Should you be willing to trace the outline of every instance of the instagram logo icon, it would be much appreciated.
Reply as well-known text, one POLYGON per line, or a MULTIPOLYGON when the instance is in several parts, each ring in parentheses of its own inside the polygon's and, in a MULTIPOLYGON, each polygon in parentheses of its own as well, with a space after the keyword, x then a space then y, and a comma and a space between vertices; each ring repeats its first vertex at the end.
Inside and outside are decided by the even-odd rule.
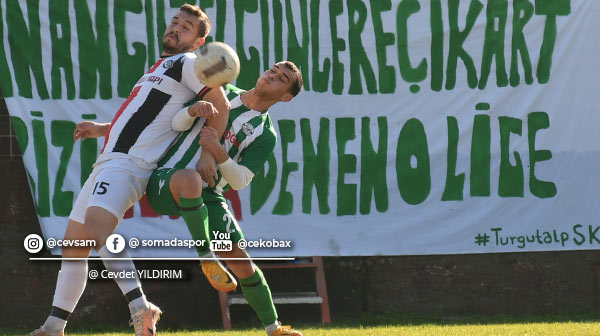
POLYGON ((36 253, 40 251, 43 247, 43 238, 36 234, 30 234, 25 238, 24 242, 24 246, 26 250, 30 253, 36 253))

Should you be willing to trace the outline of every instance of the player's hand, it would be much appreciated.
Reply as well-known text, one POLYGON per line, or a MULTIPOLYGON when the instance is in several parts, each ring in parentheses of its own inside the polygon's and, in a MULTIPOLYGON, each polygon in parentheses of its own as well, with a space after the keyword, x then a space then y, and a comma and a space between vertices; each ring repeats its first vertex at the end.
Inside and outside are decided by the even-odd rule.
POLYGON ((218 110, 214 107, 212 103, 205 101, 199 101, 191 105, 188 109, 188 114, 192 117, 199 117, 212 118, 218 114, 218 110))
POLYGON ((82 141, 89 138, 96 138, 104 136, 110 124, 106 124, 89 121, 84 121, 77 124, 73 135, 74 141, 81 139, 82 141))
POLYGON ((196 171, 201 175, 202 179, 206 182, 213 188, 218 177, 216 163, 212 155, 207 155, 203 153, 200 158, 196 165, 196 171))

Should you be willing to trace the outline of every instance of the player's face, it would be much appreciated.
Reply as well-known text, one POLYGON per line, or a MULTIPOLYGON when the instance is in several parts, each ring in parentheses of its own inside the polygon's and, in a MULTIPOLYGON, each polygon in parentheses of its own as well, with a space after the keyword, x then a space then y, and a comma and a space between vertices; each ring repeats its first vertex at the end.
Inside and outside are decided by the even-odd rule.
POLYGON ((198 37, 199 22, 197 17, 184 11, 179 11, 172 19, 163 36, 163 53, 166 55, 173 55, 194 50, 204 43, 204 38, 198 37))
POLYGON ((282 63, 277 63, 261 75, 257 81, 255 88, 264 95, 266 95, 285 101, 289 100, 293 97, 289 92, 291 85, 296 81, 295 74, 282 63))

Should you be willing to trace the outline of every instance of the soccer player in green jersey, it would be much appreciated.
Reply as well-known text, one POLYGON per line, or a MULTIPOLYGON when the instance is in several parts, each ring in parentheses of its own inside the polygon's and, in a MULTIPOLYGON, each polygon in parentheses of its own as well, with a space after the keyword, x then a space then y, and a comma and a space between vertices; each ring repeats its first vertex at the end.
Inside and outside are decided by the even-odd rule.
MULTIPOLYGON (((231 85, 225 87, 231 106, 228 125, 223 136, 220 140, 214 128, 202 125, 202 119, 190 118, 173 123, 174 128, 181 130, 193 124, 189 130, 185 131, 161 161, 151 177, 146 190, 148 201, 154 210, 163 215, 182 215, 194 240, 210 240, 209 232, 228 233, 233 244, 232 251, 218 253, 222 258, 247 258, 243 260, 226 260, 226 264, 239 279, 245 297, 263 324, 268 335, 303 335, 290 327, 280 325, 269 287, 261 271, 251 260, 245 249, 240 249, 236 243, 245 237, 230 210, 222 193, 230 187, 237 190, 246 187, 255 175, 262 171, 265 163, 274 150, 277 136, 267 109, 279 102, 288 102, 299 93, 302 87, 302 75, 291 61, 278 62, 259 77, 254 88, 246 92, 231 85), (210 155, 216 161, 219 171, 211 170, 212 164, 197 168, 195 161, 202 147, 201 156, 210 155), (202 180, 207 181, 209 185, 201 189, 202 180)), ((202 261, 202 268, 209 281, 217 290, 226 291, 236 289, 235 281, 218 261, 202 261)), ((197 248, 200 256, 212 255, 207 245, 197 248)))
MULTIPOLYGON (((280 324, 269 287, 261 271, 251 260, 245 249, 240 249, 236 243, 244 237, 236 220, 229 210, 223 194, 229 187, 238 190, 248 185, 256 174, 262 171, 265 163, 274 150, 277 136, 267 109, 279 102, 288 102, 301 91, 303 81, 301 73, 291 61, 278 62, 259 77, 253 89, 245 91, 228 84, 225 89, 231 106, 227 128, 220 140, 214 128, 203 125, 203 119, 192 117, 186 113, 180 113, 173 120, 173 129, 184 132, 159 162, 148 183, 146 193, 149 203, 156 212, 163 215, 178 215, 184 219, 194 240, 210 241, 209 232, 228 233, 233 244, 232 251, 218 253, 222 258, 243 258, 243 260, 226 260, 226 264, 239 279, 245 297, 264 325, 266 333, 271 336, 290 335, 302 336, 301 332, 280 324), (209 185, 202 188, 203 180, 209 185), (216 162, 217 167, 210 162, 216 162)), ((225 292, 235 289, 237 285, 236 281, 218 261, 202 261, 202 270, 213 287, 225 292)), ((200 257, 214 256, 207 245, 196 248, 200 257)), ((89 132, 90 136, 103 132, 89 132)))

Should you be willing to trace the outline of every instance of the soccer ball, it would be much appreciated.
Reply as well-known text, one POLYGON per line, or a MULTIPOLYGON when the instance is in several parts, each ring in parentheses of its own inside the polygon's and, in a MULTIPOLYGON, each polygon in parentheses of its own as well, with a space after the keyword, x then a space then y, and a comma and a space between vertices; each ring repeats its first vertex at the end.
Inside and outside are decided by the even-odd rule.
POLYGON ((196 57, 194 64, 195 73, 199 80, 208 87, 213 88, 218 87, 235 80, 239 74, 240 68, 240 63, 238 55, 231 47, 224 43, 218 42, 209 42, 204 45, 195 51, 196 57))

